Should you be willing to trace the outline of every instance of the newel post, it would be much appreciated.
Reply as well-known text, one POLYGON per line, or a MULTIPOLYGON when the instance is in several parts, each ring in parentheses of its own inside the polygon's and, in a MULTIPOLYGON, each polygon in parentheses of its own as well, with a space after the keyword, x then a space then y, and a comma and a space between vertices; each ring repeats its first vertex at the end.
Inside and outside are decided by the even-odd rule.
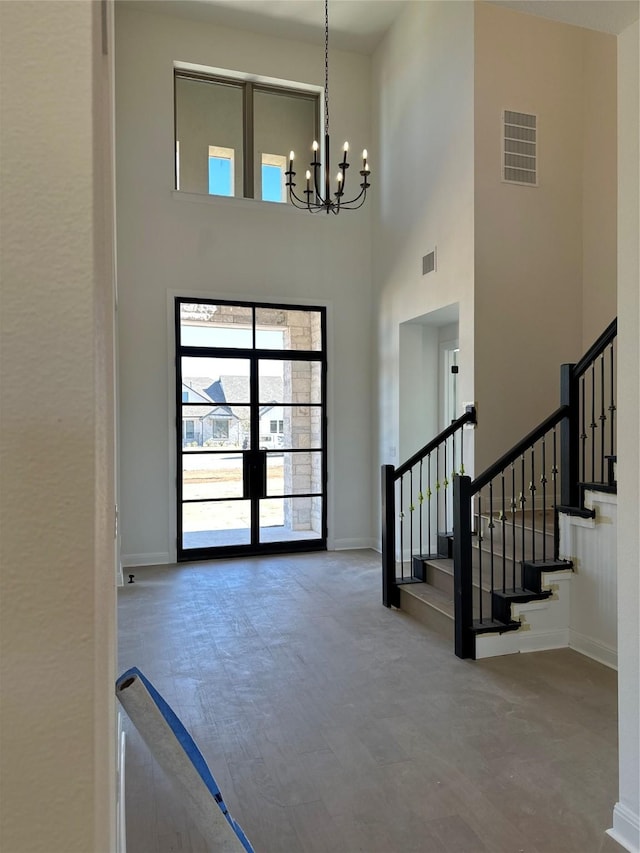
POLYGON ((475 659, 475 637, 472 630, 473 624, 472 542, 471 478, 463 475, 455 475, 453 485, 453 494, 454 538, 453 543, 454 577, 455 652, 458 657, 475 659))
POLYGON ((579 382, 575 375, 575 364, 562 364, 561 369, 561 405, 569 406, 569 416, 562 420, 560 434, 560 466, 561 488, 561 504, 565 506, 578 507, 580 503, 579 488, 578 484, 580 479, 579 466, 579 382))
POLYGON ((395 529, 395 465, 382 465, 382 594, 383 605, 387 607, 399 607, 399 592, 396 584, 395 529))

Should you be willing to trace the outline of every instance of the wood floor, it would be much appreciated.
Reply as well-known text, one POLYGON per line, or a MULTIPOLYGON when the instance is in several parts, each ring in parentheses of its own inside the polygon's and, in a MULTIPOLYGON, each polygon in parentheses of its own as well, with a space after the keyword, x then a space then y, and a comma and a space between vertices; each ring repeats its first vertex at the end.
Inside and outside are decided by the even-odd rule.
MULTIPOLYGON (((568 649, 470 662, 456 659, 447 640, 400 613, 381 607, 380 556, 371 550, 230 560, 135 570, 135 583, 119 590, 120 671, 135 664, 151 679, 180 716, 203 752, 229 807, 259 853, 602 853, 621 849, 605 835, 617 797, 616 673, 568 649)), ((177 795, 127 720, 126 812, 128 853, 209 850, 193 829, 177 795)))

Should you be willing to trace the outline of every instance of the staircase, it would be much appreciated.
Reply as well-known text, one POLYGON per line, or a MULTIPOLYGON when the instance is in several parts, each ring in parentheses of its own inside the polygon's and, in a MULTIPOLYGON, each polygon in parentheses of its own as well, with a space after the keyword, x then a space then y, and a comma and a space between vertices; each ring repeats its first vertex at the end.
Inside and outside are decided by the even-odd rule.
POLYGON ((560 555, 560 519, 569 516, 592 520, 595 512, 584 504, 589 489, 615 493, 615 346, 617 326, 615 319, 578 363, 561 366, 561 406, 473 481, 464 473, 464 429, 476 423, 473 407, 398 469, 383 465, 383 604, 400 608, 431 626, 447 632, 453 637, 457 656, 475 658, 567 644, 569 603, 568 586, 574 564, 560 555))

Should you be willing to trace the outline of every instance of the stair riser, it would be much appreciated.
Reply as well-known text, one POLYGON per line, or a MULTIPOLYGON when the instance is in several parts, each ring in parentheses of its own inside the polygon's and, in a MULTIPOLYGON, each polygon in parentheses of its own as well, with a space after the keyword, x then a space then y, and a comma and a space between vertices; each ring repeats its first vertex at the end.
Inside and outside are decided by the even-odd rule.
MULTIPOLYGON (((424 570, 424 581, 439 591, 445 593, 452 601, 454 596, 454 581, 453 574, 429 563, 425 563, 424 570)), ((490 590, 483 588, 482 599, 483 614, 489 614, 491 609, 491 595, 490 590)), ((474 579, 474 611, 479 608, 477 573, 474 579)), ((483 573, 483 586, 490 585, 490 580, 488 570, 483 573)), ((498 579, 496 575, 496 588, 498 579)))
POLYGON ((454 637, 454 621, 445 614, 429 605, 428 603, 416 598, 401 587, 400 590, 400 596, 401 610, 427 627, 443 635, 453 643, 454 637))

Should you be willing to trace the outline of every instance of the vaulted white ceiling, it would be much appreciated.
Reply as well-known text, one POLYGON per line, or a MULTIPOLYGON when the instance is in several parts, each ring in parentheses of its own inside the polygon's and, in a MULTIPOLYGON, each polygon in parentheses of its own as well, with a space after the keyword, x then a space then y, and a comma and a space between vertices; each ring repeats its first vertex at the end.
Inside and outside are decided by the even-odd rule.
MULTIPOLYGON (((215 23, 222 26, 240 28, 317 43, 321 41, 324 27, 324 0, 117 0, 129 6, 215 23)), ((329 5, 331 47, 371 53, 395 18, 400 14, 408 2, 431 2, 431 0, 330 0, 329 5)), ((488 0, 528 14, 533 14, 575 25, 616 34, 620 32, 639 17, 640 7, 638 0, 488 0)))

